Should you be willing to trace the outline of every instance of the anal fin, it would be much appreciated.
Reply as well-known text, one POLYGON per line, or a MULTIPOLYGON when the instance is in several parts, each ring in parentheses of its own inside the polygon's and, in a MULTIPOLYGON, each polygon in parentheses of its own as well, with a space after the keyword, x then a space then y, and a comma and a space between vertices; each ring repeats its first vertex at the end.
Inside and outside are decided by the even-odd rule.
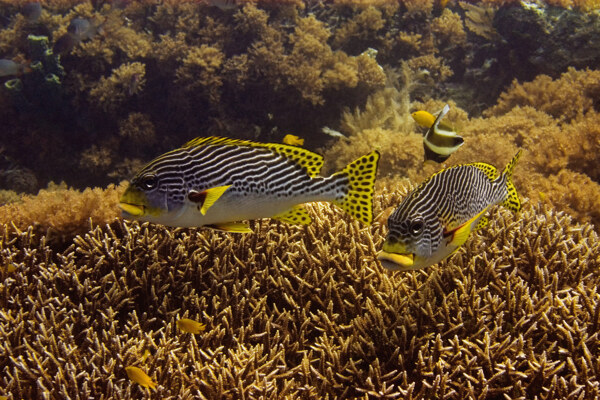
POLYGON ((308 213, 303 207, 299 206, 295 206, 290 209, 282 213, 276 215, 271 218, 284 222, 292 224, 296 224, 307 225, 311 223, 312 219, 308 213))
POLYGON ((222 223, 207 225, 205 226, 213 229, 227 232, 238 233, 252 233, 252 231, 247 223, 239 222, 229 222, 227 223, 222 223))

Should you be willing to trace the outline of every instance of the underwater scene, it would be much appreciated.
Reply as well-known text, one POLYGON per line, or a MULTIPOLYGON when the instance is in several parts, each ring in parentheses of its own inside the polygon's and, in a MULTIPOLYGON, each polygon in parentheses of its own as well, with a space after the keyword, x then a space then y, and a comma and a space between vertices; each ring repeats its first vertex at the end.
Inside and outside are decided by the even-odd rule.
POLYGON ((91 0, 0 1, 0 395, 0 399, 593 399, 600 397, 600 2, 596 0, 368 0, 91 0))

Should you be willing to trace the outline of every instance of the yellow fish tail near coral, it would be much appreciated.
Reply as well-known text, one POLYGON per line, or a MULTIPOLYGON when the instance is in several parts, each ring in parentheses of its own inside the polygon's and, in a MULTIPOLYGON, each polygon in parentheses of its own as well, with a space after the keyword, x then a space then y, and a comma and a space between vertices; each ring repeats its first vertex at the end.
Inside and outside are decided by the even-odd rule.
POLYGON ((125 369, 128 376, 131 380, 146 388, 155 389, 157 385, 143 370, 137 367, 133 366, 129 366, 125 368, 125 369))
POLYGON ((177 327, 183 332, 187 333, 198 334, 202 332, 206 329, 206 325, 188 318, 182 318, 177 321, 177 327))

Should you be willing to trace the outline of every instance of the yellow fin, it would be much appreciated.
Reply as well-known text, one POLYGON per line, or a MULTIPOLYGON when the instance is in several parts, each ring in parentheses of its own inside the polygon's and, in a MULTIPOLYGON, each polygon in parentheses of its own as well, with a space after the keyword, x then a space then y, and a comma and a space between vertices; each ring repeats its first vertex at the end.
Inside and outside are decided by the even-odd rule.
MULTIPOLYGON (((469 234, 473 231, 472 226, 475 221, 482 216, 482 214, 486 212, 487 208, 482 211, 476 215, 454 230, 451 242, 449 243, 457 247, 458 247, 465 243, 468 238, 469 234)), ((480 227, 479 224, 482 221, 479 221, 477 227, 478 228, 480 227)), ((483 224, 487 223, 487 218, 483 224)))
POLYGON ((496 179, 498 175, 497 168, 493 165, 481 162, 477 163, 473 163, 469 164, 465 164, 468 165, 474 166, 484 172, 491 182, 492 181, 496 179))
POLYGON ((380 156, 378 151, 374 151, 361 157, 348 165, 340 172, 335 173, 334 176, 339 175, 346 175, 349 181, 348 192, 344 198, 333 202, 355 218, 367 224, 371 224, 373 216, 372 205, 372 200, 374 188, 374 183, 377 170, 378 161, 380 156))
POLYGON ((297 224, 306 225, 311 224, 312 220, 310 216, 306 210, 301 206, 295 206, 290 209, 282 213, 276 215, 271 218, 284 222, 292 224, 297 224))
POLYGON ((203 216, 207 211, 224 193, 231 185, 226 185, 224 186, 220 186, 208 189, 204 191, 205 197, 204 201, 200 210, 203 216))
POLYGON ((513 212, 518 212, 521 208, 521 203, 519 198, 515 187, 512 181, 512 176, 513 170, 516 164, 522 153, 522 150, 519 150, 513 158, 503 170, 503 175, 505 176, 507 188, 507 195, 506 199, 501 204, 513 212))
POLYGON ((302 148, 290 145, 274 143, 265 143, 255 142, 247 140, 218 137, 201 137, 190 140, 181 147, 193 147, 209 145, 231 145, 252 147, 261 148, 266 148, 274 152, 291 160, 301 167, 305 169, 310 177, 314 177, 318 175, 323 165, 323 157, 318 154, 302 148))
POLYGON ((231 222, 227 223, 221 223, 209 225, 205 225, 208 227, 217 230, 236 233, 251 233, 253 232, 249 227, 247 223, 239 222, 231 222))
POLYGON ((487 217, 486 216, 482 216, 477 225, 475 229, 476 230, 480 229, 486 226, 487 226, 488 222, 489 222, 487 217))
POLYGON ((156 383, 152 381, 152 379, 141 369, 137 367, 133 366, 129 366, 125 368, 125 369, 128 376, 131 380, 139 384, 144 387, 149 388, 156 389, 156 383))

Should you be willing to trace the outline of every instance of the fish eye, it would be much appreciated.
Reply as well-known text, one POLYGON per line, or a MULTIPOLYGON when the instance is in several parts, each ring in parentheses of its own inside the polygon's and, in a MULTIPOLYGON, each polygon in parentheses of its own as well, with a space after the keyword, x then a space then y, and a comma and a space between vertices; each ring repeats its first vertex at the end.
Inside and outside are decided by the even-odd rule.
POLYGON ((414 235, 418 235, 423 231, 424 225, 422 219, 417 219, 413 221, 410 226, 410 232, 414 235))
POLYGON ((158 178, 154 175, 148 175, 144 176, 138 180, 137 184, 141 189, 146 190, 151 190, 155 188, 157 186, 158 182, 158 178))

